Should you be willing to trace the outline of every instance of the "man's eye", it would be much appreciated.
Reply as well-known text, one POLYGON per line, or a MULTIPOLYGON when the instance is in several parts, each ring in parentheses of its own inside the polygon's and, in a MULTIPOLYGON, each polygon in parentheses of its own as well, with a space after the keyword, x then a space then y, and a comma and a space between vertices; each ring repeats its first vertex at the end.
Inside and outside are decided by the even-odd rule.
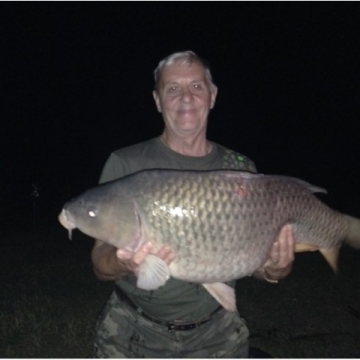
POLYGON ((168 89, 169 94, 170 93, 174 93, 178 92, 178 88, 179 89, 177 86, 173 86, 169 88, 168 89))
POLYGON ((202 88, 203 87, 199 84, 194 84, 193 87, 195 90, 201 90, 202 88))

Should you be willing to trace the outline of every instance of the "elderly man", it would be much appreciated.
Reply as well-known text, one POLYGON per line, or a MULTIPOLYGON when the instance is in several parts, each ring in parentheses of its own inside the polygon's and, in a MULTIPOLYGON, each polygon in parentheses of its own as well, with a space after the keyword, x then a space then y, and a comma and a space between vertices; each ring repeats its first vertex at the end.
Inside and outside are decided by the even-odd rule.
MULTIPOLYGON (((248 357, 248 328, 238 312, 226 312, 202 286, 171 278, 164 286, 155 291, 145 291, 136 287, 136 276, 139 265, 152 250, 152 243, 146 243, 135 253, 130 253, 123 249, 117 249, 97 239, 92 252, 92 259, 96 276, 101 280, 115 281, 115 288, 99 319, 97 324, 94 356, 102 358, 141 357, 159 358, 172 357, 206 358, 213 357, 233 358, 248 357)), ((105 165, 100 179, 100 183, 112 180, 140 170, 152 168, 165 168, 195 170, 236 169, 256 172, 255 166, 252 161, 245 156, 208 140, 206 136, 209 111, 214 107, 218 89, 213 82, 209 68, 203 60, 191 51, 171 54, 161 61, 155 71, 155 88, 153 95, 158 111, 162 114, 165 125, 163 133, 159 136, 142 143, 118 150, 112 153, 105 165)), ((253 275, 274 282, 284 277, 290 272, 294 256, 294 240, 291 226, 284 226, 272 248, 269 260, 253 275)), ((169 265, 176 255, 165 245, 156 253, 169 265)), ((235 286, 235 281, 229 284, 235 286)))

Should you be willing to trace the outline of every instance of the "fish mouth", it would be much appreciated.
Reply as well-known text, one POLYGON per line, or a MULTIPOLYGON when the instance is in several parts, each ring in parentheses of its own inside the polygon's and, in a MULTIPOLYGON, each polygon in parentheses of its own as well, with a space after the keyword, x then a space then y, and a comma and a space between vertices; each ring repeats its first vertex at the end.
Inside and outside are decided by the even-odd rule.
POLYGON ((72 238, 72 230, 76 228, 76 225, 69 219, 69 215, 67 211, 68 210, 63 209, 58 218, 61 225, 67 229, 68 229, 69 237, 70 241, 72 238))

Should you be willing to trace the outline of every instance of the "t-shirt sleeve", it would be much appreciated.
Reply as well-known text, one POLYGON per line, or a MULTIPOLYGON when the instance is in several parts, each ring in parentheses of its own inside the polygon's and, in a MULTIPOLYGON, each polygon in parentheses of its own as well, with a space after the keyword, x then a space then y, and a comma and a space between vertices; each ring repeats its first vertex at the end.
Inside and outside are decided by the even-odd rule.
POLYGON ((124 164, 123 164, 118 156, 113 153, 109 156, 109 157, 104 166, 100 177, 99 183, 103 183, 106 182, 111 181, 124 176, 125 174, 124 164))

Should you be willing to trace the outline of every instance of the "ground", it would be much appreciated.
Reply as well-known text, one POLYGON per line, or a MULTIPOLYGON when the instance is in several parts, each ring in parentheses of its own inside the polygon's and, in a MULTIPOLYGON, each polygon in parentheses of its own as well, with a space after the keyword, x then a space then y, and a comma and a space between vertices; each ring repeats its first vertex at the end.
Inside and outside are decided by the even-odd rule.
MULTIPOLYGON (((0 357, 5 358, 42 358, 46 357, 67 358, 82 358, 91 357, 95 322, 112 289, 112 284, 98 281, 93 274, 90 259, 92 240, 79 232, 75 232, 73 241, 68 240, 66 232, 53 217, 51 221, 39 221, 36 225, 23 223, 7 227, 1 239, 0 268, 1 289, 0 296, 0 321, 2 325, 0 335, 0 357)), ((251 333, 250 344, 278 358, 360 358, 360 252, 344 247, 340 255, 340 274, 335 275, 318 252, 297 254, 293 271, 289 277, 275 285, 252 278, 240 279, 237 284, 238 309, 247 322, 251 333)))

